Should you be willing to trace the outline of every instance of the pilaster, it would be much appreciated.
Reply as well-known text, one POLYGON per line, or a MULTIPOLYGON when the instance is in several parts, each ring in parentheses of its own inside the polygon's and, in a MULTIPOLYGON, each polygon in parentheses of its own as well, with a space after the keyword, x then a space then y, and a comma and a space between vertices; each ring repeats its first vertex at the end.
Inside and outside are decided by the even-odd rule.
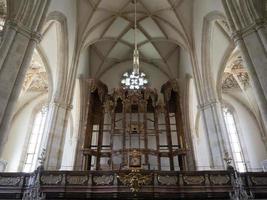
POLYGON ((18 10, 13 18, 8 18, 5 26, 5 31, 0 49, 0 152, 2 152, 7 136, 7 131, 10 120, 12 116, 13 109, 20 93, 24 78, 32 56, 36 44, 41 40, 40 30, 46 15, 50 0, 37 0, 33 2, 32 1, 20 0, 22 1, 15 1, 20 5, 18 10))
POLYGON ((210 165, 211 169, 220 169, 220 170, 224 169, 224 161, 223 163, 224 152, 227 151, 225 141, 224 134, 225 136, 224 131, 223 127, 224 127, 222 116, 220 114, 220 103, 215 100, 214 101, 210 101, 203 104, 199 105, 199 109, 201 113, 203 120, 204 125, 207 138, 208 146, 210 157, 210 165))
POLYGON ((59 170, 61 167, 65 138, 66 129, 67 129, 69 115, 71 111, 72 107, 72 105, 67 104, 64 102, 60 101, 52 100, 51 104, 50 102, 49 110, 46 122, 47 125, 45 133, 44 148, 45 148, 47 153, 46 158, 45 169, 50 170, 59 170))
POLYGON ((244 0, 240 1, 234 0, 222 0, 222 1, 231 30, 233 39, 236 45, 240 49, 252 82, 252 85, 255 91, 255 96, 258 104, 265 130, 266 135, 267 121, 267 78, 267 67, 266 69, 267 61, 267 35, 265 30, 266 26, 263 18, 259 13, 256 8, 254 4, 256 2, 249 0, 244 0))

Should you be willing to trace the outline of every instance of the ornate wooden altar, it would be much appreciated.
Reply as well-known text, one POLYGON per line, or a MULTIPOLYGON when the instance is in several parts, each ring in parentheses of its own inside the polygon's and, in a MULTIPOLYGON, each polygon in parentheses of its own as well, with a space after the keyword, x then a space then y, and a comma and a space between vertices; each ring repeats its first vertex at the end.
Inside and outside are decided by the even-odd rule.
POLYGON ((133 167, 138 167, 142 169, 151 170, 177 171, 182 170, 194 169, 194 167, 188 168, 188 159, 193 160, 192 156, 192 152, 190 137, 185 137, 178 85, 175 80, 169 81, 162 86, 162 94, 160 97, 156 90, 149 88, 137 90, 129 90, 121 88, 115 89, 112 94, 107 94, 108 89, 105 85, 98 81, 94 80, 89 80, 89 92, 87 100, 87 116, 85 130, 79 138, 83 143, 78 144, 83 147, 77 152, 81 154, 76 161, 76 166, 82 166, 81 170, 116 170, 129 169, 133 167))

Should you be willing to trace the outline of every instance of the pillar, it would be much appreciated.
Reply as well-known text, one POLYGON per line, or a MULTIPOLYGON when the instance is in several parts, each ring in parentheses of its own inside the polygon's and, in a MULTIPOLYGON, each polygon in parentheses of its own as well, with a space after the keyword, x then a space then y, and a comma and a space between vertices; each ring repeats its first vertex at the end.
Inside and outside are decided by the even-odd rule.
POLYGON ((13 110, 21 90, 25 75, 31 59, 34 49, 41 38, 40 32, 46 15, 50 0, 37 0, 33 1, 25 0, 13 0, 11 3, 19 5, 18 10, 12 11, 15 13, 10 19, 8 16, 6 23, 5 31, 0 49, 0 153, 2 152, 7 136, 7 131, 12 115, 13 110))
POLYGON ((69 114, 70 114, 72 107, 72 105, 65 103, 67 102, 62 101, 58 101, 55 99, 53 100, 52 100, 49 106, 49 109, 46 121, 47 126, 45 130, 45 137, 44 141, 43 148, 46 149, 46 160, 45 165, 44 165, 46 170, 59 170, 61 167, 63 153, 65 140, 65 135, 68 123, 69 114))
MULTIPOLYGON (((264 19, 255 7, 255 3, 259 3, 259 1, 244 0, 240 1, 234 0, 222 0, 222 1, 228 21, 232 33, 232 37, 236 45, 240 50, 242 54, 244 60, 252 82, 252 86, 255 91, 255 95, 259 108, 262 118, 264 126, 266 132, 267 127, 267 78, 266 80, 267 74, 267 53, 267 36, 265 28, 264 19)), ((265 132, 265 137, 264 139, 266 145, 266 133, 265 132)))
POLYGON ((210 162, 209 164, 211 169, 220 170, 224 169, 224 154, 226 150, 226 146, 225 141, 227 141, 225 137, 225 131, 222 116, 220 110, 221 112, 221 106, 219 102, 215 100, 213 101, 206 101, 205 104, 199 104, 199 106, 198 107, 201 113, 207 138, 209 152, 210 158, 210 162))

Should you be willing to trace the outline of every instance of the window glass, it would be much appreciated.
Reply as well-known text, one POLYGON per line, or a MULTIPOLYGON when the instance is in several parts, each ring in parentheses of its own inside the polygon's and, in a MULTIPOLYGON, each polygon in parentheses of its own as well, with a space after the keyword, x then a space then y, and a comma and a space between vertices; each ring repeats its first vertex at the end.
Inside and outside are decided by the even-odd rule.
POLYGON ((29 140, 28 146, 27 148, 27 152, 23 168, 23 172, 30 172, 34 171, 37 163, 38 152, 40 147, 42 135, 44 131, 46 116, 47 116, 48 106, 46 105, 45 104, 42 108, 35 116, 33 125, 29 140))
POLYGON ((230 143, 233 156, 233 158, 237 171, 241 172, 245 172, 246 171, 246 167, 244 157, 243 155, 239 137, 238 132, 234 118, 234 117, 231 111, 226 107, 223 108, 223 113, 226 126, 228 133, 230 143))

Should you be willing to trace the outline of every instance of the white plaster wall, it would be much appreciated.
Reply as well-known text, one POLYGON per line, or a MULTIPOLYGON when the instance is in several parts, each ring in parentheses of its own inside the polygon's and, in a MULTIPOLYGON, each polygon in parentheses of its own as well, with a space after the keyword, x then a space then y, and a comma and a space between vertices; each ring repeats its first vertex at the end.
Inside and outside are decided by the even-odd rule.
POLYGON ((194 154, 196 165, 196 169, 199 170, 206 170, 210 169, 209 159, 209 153, 207 139, 205 132, 205 129, 203 121, 201 114, 198 109, 198 104, 196 91, 195 84, 193 79, 190 80, 189 89, 189 115, 191 134, 192 143, 193 143, 194 154))
POLYGON ((208 147, 207 139, 204 126, 203 126, 204 124, 202 116, 199 116, 199 120, 197 120, 196 129, 196 133, 197 134, 193 135, 193 141, 195 156, 196 162, 196 166, 197 170, 209 170, 210 168, 210 161, 209 163, 210 158, 209 155, 210 155, 208 147))
POLYGON ((209 13, 213 11, 218 11, 224 13, 224 10, 220 0, 196 0, 194 1, 193 16, 193 34, 194 44, 196 52, 197 57, 196 58, 199 65, 201 62, 201 47, 202 37, 203 21, 204 17, 209 13))
POLYGON ((73 169, 75 157, 76 155, 77 141, 79 133, 80 119, 80 97, 79 80, 77 79, 74 92, 73 103, 73 107, 68 123, 65 140, 62 159, 61 170, 71 170, 73 169))
POLYGON ((27 143, 26 139, 30 128, 33 111, 36 106, 48 98, 47 95, 44 95, 32 100, 27 104, 25 106, 20 112, 15 115, 16 117, 12 120, 9 136, 3 152, 2 154, 2 158, 7 161, 8 161, 8 163, 6 171, 9 172, 14 172, 18 171, 18 168, 20 163, 24 145, 27 143))
POLYGON ((223 99, 228 103, 234 107, 235 111, 237 127, 239 130, 240 137, 243 149, 244 156, 247 157, 248 161, 248 167, 252 168, 249 170, 257 170, 261 169, 261 162, 266 159, 267 159, 267 153, 262 140, 261 139, 261 135, 259 127, 257 122, 251 111, 250 111, 236 99, 227 94, 223 94, 223 99))
POLYGON ((193 77, 193 73, 192 64, 190 58, 190 56, 188 52, 182 49, 180 51, 179 69, 179 70, 178 74, 179 78, 184 78, 186 74, 188 74, 193 77))
POLYGON ((214 22, 213 24, 212 31, 212 35, 211 46, 209 50, 210 55, 210 64, 212 76, 212 81, 215 87, 218 79, 218 73, 221 72, 221 63, 222 65, 225 58, 226 57, 224 57, 227 52, 229 45, 230 45, 228 36, 222 32, 222 31, 214 22))
POLYGON ((76 24, 77 16, 76 18, 77 12, 76 6, 77 0, 52 0, 49 7, 48 14, 54 11, 58 11, 62 13, 66 16, 67 20, 68 36, 68 43, 69 47, 68 58, 69 67, 70 67, 72 62, 73 56, 76 50, 75 46, 76 38, 77 22, 76 24))
POLYGON ((81 52, 78 65, 77 76, 84 75, 82 76, 87 77, 88 74, 90 76, 89 72, 91 70, 89 69, 90 67, 89 52, 90 47, 85 50, 81 52))
POLYGON ((57 75, 58 65, 57 67, 58 61, 58 53, 57 49, 58 45, 57 32, 56 24, 54 22, 44 35, 42 40, 39 45, 43 51, 43 52, 46 56, 49 66, 51 66, 51 73, 53 80, 54 86, 56 86, 58 82, 57 75))
POLYGON ((61 166, 61 170, 72 170, 73 168, 73 164, 75 155, 75 150, 76 146, 73 134, 73 119, 71 116, 70 119, 69 119, 66 133, 65 142, 63 152, 63 156, 61 166))

